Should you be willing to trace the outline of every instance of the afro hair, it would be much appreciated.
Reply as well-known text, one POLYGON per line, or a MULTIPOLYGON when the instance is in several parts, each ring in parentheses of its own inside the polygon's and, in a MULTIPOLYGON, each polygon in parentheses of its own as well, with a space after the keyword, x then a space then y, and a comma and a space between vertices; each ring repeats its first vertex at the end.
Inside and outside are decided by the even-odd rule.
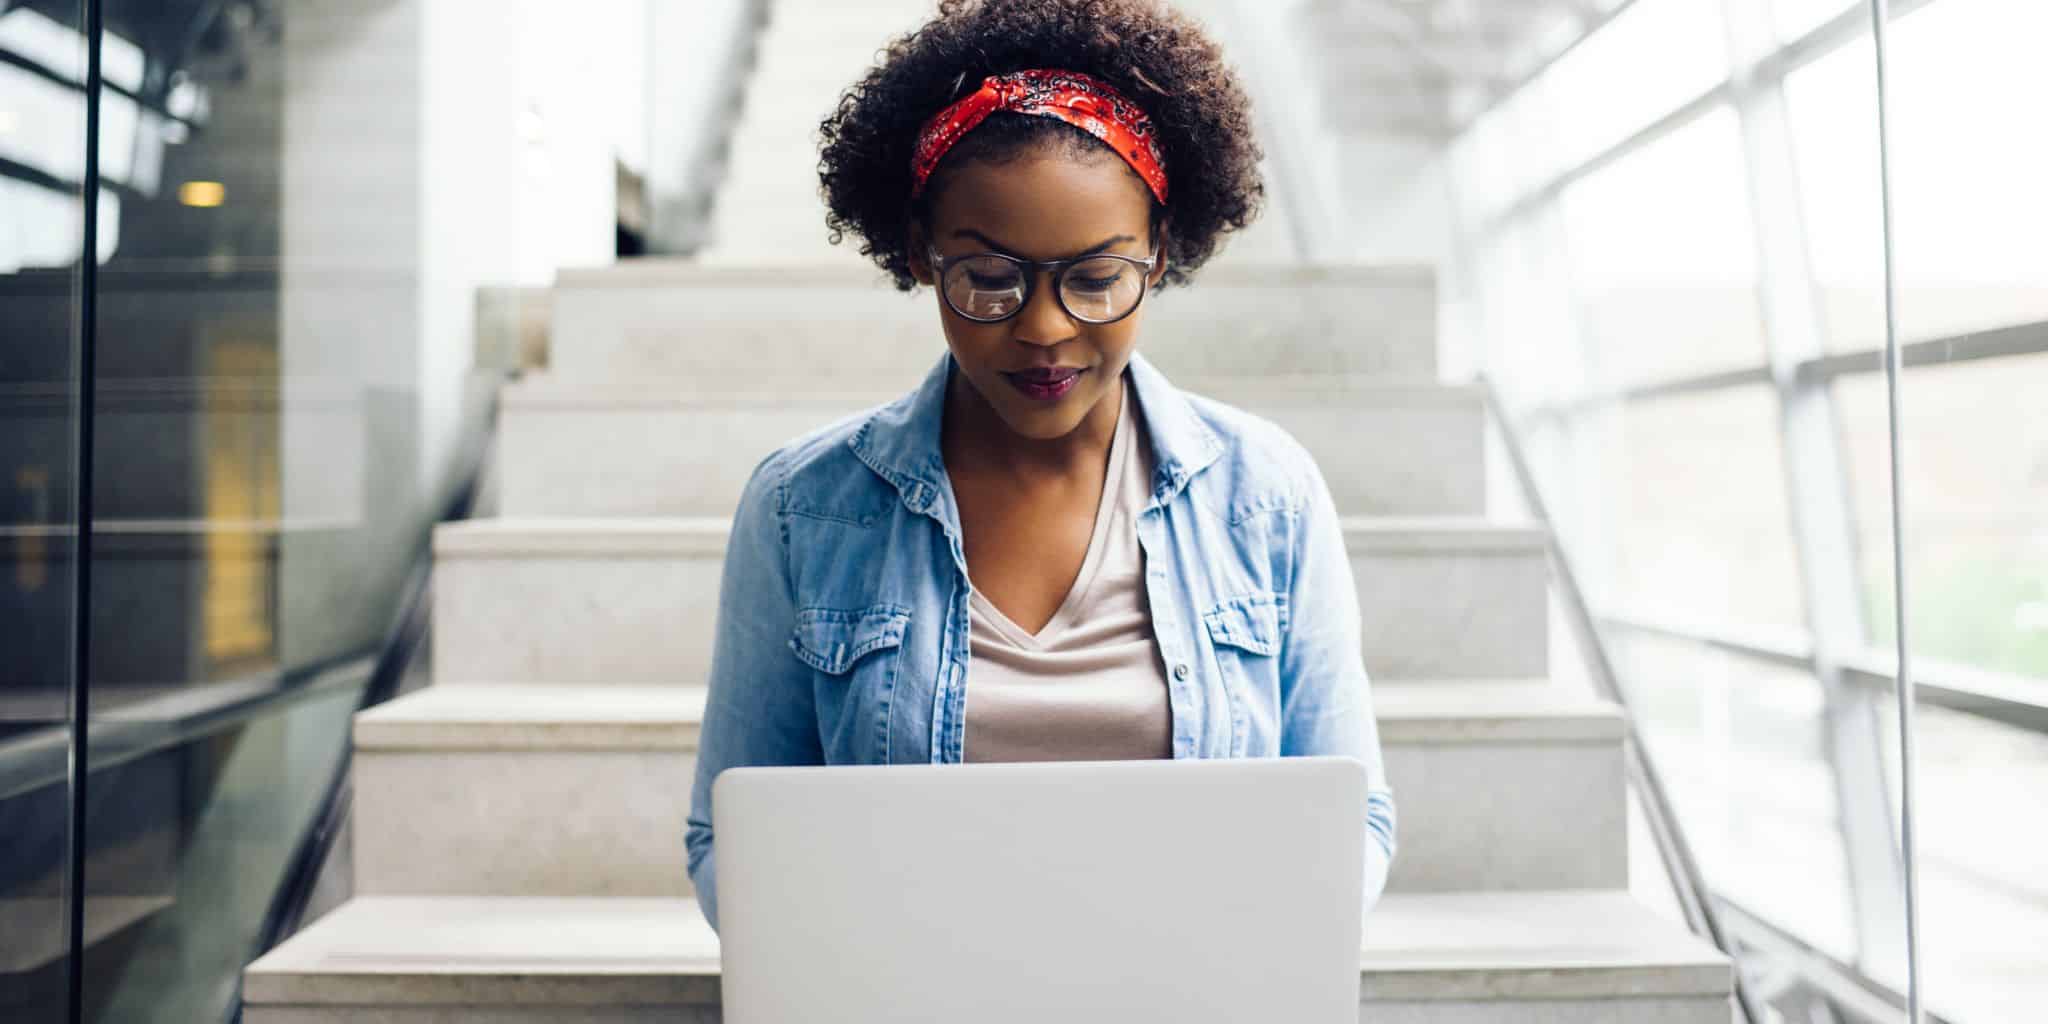
POLYGON ((1110 151, 1093 137, 1059 119, 998 111, 969 133, 942 158, 922 195, 912 200, 912 161, 917 132, 932 115, 978 87, 986 76, 1045 66, 1081 72, 1105 80, 1142 107, 1155 126, 1171 187, 1167 204, 1154 203, 1153 223, 1165 225, 1167 268, 1161 285, 1180 285, 1214 253, 1226 232, 1243 229, 1257 216, 1264 193, 1249 101, 1236 74, 1198 23, 1159 0, 942 0, 933 19, 885 47, 877 64, 841 95, 833 112, 821 122, 820 178, 832 243, 856 235, 861 252, 892 276, 898 290, 914 289, 908 250, 911 226, 927 217, 949 174, 973 160, 1004 162, 1049 146, 1060 152, 1110 151))

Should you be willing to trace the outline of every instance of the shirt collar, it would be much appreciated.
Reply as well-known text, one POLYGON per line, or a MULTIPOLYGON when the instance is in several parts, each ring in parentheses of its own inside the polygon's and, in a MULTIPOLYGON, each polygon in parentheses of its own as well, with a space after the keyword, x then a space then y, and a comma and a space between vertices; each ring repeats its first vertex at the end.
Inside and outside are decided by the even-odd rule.
MULTIPOLYGON (((958 522, 943 464, 940 436, 946 390, 955 363, 951 351, 946 350, 915 390, 872 413, 848 442, 857 457, 897 488, 906 506, 917 513, 935 512, 948 522, 958 522)), ((1150 435, 1154 468, 1152 494, 1160 505, 1170 501, 1193 475, 1214 461, 1224 449, 1221 441, 1183 394, 1141 353, 1133 352, 1128 363, 1130 378, 1150 435)))

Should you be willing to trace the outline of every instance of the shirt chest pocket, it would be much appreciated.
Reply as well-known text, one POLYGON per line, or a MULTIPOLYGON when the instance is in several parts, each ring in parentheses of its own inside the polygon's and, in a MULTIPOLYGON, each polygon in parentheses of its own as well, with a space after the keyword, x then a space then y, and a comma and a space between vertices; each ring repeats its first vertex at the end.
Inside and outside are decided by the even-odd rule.
POLYGON ((813 684, 818 726, 829 762, 880 763, 888 760, 890 709, 903 664, 910 609, 887 602, 849 608, 816 606, 800 608, 788 645, 797 658, 817 671, 813 684))
POLYGON ((1286 620, 1285 595, 1256 591, 1219 602, 1204 612, 1203 619, 1223 686, 1228 695, 1233 715, 1233 754, 1243 752, 1249 716, 1270 717, 1276 709, 1279 690, 1278 651, 1286 620))
POLYGON ((1224 600, 1204 613, 1204 621, 1211 640, 1219 649, 1228 648, 1251 655, 1270 657, 1277 653, 1285 604, 1285 596, 1264 592, 1257 592, 1224 600))
POLYGON ((881 603, 851 609, 816 607, 800 608, 788 645, 798 658, 818 671, 833 676, 857 676, 858 683, 893 682, 896 662, 908 627, 910 610, 895 604, 881 603))

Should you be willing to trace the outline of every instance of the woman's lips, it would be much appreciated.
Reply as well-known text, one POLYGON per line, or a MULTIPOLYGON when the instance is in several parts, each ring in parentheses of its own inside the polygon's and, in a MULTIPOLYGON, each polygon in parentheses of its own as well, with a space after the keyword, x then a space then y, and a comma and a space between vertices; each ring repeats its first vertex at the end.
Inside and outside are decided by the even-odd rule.
POLYGON ((1038 368, 1004 373, 1005 378, 1016 388, 1027 397, 1043 401, 1056 400, 1070 391, 1080 376, 1086 372, 1084 368, 1061 367, 1057 368, 1038 368))

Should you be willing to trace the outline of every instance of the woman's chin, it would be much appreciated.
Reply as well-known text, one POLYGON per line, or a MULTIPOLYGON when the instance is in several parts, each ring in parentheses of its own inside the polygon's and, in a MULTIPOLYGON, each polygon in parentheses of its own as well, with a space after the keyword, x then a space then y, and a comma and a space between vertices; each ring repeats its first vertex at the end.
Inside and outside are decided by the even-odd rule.
POLYGON ((1041 441, 1055 440, 1068 435, 1078 426, 1078 418, 1065 410, 1012 404, 998 408, 998 415, 1013 433, 1022 438, 1041 441))

